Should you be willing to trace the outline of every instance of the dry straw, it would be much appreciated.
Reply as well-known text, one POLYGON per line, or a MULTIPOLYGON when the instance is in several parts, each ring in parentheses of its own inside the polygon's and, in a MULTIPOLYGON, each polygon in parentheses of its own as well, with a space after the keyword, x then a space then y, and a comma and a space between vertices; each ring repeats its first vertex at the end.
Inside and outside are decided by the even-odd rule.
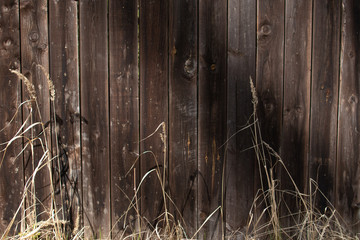
MULTIPOLYGON (((279 155, 267 143, 262 140, 259 122, 257 118, 256 109, 259 102, 253 82, 250 80, 254 111, 247 125, 235 134, 241 134, 243 130, 250 129, 253 135, 253 146, 259 167, 262 186, 255 198, 249 214, 248 224, 245 228, 227 232, 226 239, 244 239, 248 240, 257 239, 343 239, 354 240, 359 239, 345 228, 335 209, 329 202, 329 207, 322 212, 315 208, 313 203, 314 193, 307 194, 301 193, 292 179, 279 155), (297 198, 300 205, 299 212, 291 212, 286 216, 280 214, 279 208, 283 203, 286 194, 297 198), (274 177, 274 168, 281 168, 289 175, 295 190, 282 190, 278 188, 279 180, 274 177), (296 220, 294 225, 283 227, 281 222, 288 217, 296 220), (272 164, 269 159, 276 159, 272 164)), ((127 173, 134 172, 134 197, 126 196, 129 201, 128 210, 114 223, 113 232, 119 220, 124 219, 123 231, 119 233, 111 232, 112 236, 121 239, 196 239, 203 228, 214 214, 223 209, 221 205, 205 219, 193 236, 188 236, 183 219, 177 222, 172 214, 168 211, 167 207, 172 204, 178 212, 177 208, 169 195, 165 190, 166 180, 165 171, 161 171, 156 155, 150 151, 144 151, 134 161, 134 165, 127 173), (157 178, 160 183, 163 194, 163 199, 166 204, 163 211, 158 217, 158 224, 151 227, 149 220, 141 216, 138 204, 138 194, 145 181, 151 174, 156 174, 157 178), (134 167, 140 156, 150 155, 153 159, 157 166, 142 176, 140 183, 136 182, 136 171, 134 167), (129 214, 133 210, 136 214, 136 219, 130 219, 129 214)), ((5 143, 7 149, 17 139, 24 139, 25 145, 18 155, 19 156, 28 148, 33 146, 35 139, 41 143, 43 151, 41 158, 24 187, 21 203, 5 232, 1 234, 1 239, 84 239, 84 228, 79 229, 80 218, 76 220, 75 229, 69 231, 65 226, 69 223, 59 218, 60 209, 56 210, 55 205, 54 188, 52 187, 51 201, 53 202, 52 207, 48 210, 48 220, 38 221, 36 215, 36 193, 34 189, 35 177, 41 168, 48 169, 51 177, 51 164, 57 157, 50 158, 49 139, 46 135, 42 122, 32 123, 30 116, 25 116, 25 122, 13 138, 5 143), (38 125, 42 126, 42 135, 30 139, 24 135, 38 125), (23 216, 20 222, 25 222, 25 227, 12 236, 8 235, 17 224, 17 220, 19 215, 23 216), (29 201, 26 210, 24 205, 29 195, 35 200, 29 201)), ((144 141, 160 130, 160 138, 163 144, 164 159, 163 166, 166 165, 167 148, 166 150, 167 138, 166 126, 163 122, 147 137, 140 141, 144 141)), ((36 94, 34 85, 21 73, 11 70, 15 74, 24 82, 30 99, 36 102, 36 94)), ((43 67, 39 66, 47 76, 51 101, 55 100, 55 89, 53 83, 43 67)), ((321 194, 318 190, 315 182, 310 179, 310 184, 321 194)), ((7 151, 2 151, 4 160, 7 151)), ((29 114, 36 114, 31 110, 29 114)))
POLYGON ((26 76, 15 70, 11 70, 10 68, 10 72, 17 75, 19 79, 21 79, 24 83, 26 87, 26 89, 30 97, 31 98, 29 99, 36 100, 36 93, 35 88, 34 86, 26 76))

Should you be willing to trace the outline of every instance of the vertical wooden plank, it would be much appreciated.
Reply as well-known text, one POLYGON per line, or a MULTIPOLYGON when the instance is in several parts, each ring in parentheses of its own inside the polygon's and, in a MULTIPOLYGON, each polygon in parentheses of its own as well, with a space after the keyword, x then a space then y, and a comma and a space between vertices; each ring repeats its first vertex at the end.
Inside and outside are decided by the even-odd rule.
POLYGON ((109 118, 108 85, 108 48, 107 37, 108 33, 107 28, 107 1, 80 1, 80 59, 81 89, 81 114, 84 119, 81 126, 83 181, 83 199, 85 234, 85 238, 107 238, 111 227, 110 219, 110 199, 109 138, 109 118))
MULTIPOLYGON (((134 180, 133 171, 126 175, 136 160, 139 149, 139 116, 138 81, 138 40, 137 36, 138 24, 138 16, 137 18, 138 5, 137 1, 131 0, 113 0, 109 2, 109 38, 110 82, 110 133, 111 155, 111 198, 112 220, 113 225, 112 237, 117 238, 123 229, 124 224, 133 228, 136 215, 135 210, 129 211, 125 220, 123 215, 131 203, 129 201, 134 195, 134 180)), ((134 167, 138 170, 138 163, 134 167)))
POLYGON ((252 137, 250 129, 240 131, 248 122, 250 117, 253 112, 250 85, 250 77, 255 80, 256 37, 256 1, 250 0, 232 0, 228 2, 228 24, 227 28, 228 34, 227 59, 228 63, 227 68, 228 79, 227 88, 227 138, 229 139, 226 149, 226 153, 225 196, 225 209, 227 230, 231 233, 246 226, 250 209, 253 202, 254 192, 254 156, 252 146, 252 137))
MULTIPOLYGON (((163 172, 167 167, 167 157, 168 105, 168 1, 164 0, 156 1, 140 0, 140 137, 141 141, 140 148, 141 153, 148 151, 153 152, 142 155, 141 160, 141 178, 152 169, 159 167, 161 171, 160 175, 163 179, 163 172), (164 128, 160 127, 156 133, 151 135, 159 127, 161 123, 164 123, 164 128)), ((156 218, 163 212, 164 202, 162 195, 162 191, 159 180, 155 172, 152 172, 143 183, 141 190, 141 214, 148 219, 152 225, 156 223, 156 218)))
MULTIPOLYGON (((226 108, 227 70, 226 66, 227 56, 227 2, 219 0, 209 1, 199 0, 199 83, 198 135, 198 167, 199 171, 198 186, 198 220, 200 226, 211 213, 220 206, 222 207, 222 200, 223 194, 222 181, 224 157, 224 152, 225 148, 220 146, 226 142, 226 108)), ((202 230, 199 238, 214 239, 220 239, 222 234, 223 217, 219 209, 209 220, 202 230)))
POLYGON ((256 87, 258 92, 259 102, 259 114, 261 125, 261 132, 263 140, 269 144, 274 150, 279 151, 281 134, 282 114, 283 82, 283 75, 284 67, 283 63, 284 57, 284 12, 285 4, 284 0, 278 0, 274 1, 270 0, 258 0, 257 33, 257 70, 256 87))
MULTIPOLYGON (((38 112, 35 104, 32 105, 33 111, 33 123, 40 122, 47 123, 50 119, 50 103, 49 90, 46 75, 38 65, 41 65, 47 73, 49 69, 48 32, 48 27, 47 0, 28 0, 30 1, 20 0, 20 7, 21 51, 21 59, 22 73, 32 82, 35 87, 37 100, 40 112, 38 112)), ((48 167, 43 167, 37 174, 35 180, 35 186, 36 198, 40 201, 36 208, 39 220, 47 219, 47 213, 51 205, 51 198, 50 173, 48 167)), ((34 168, 38 165, 39 161, 44 153, 41 148, 39 140, 33 142, 34 148, 34 154, 32 158, 30 151, 26 153, 24 157, 25 163, 25 180, 26 182, 33 172, 34 168)), ((36 126, 33 130, 32 138, 41 133, 42 129, 36 126)), ((29 99, 28 93, 24 93, 23 99, 29 99)), ((46 139, 42 138, 43 144, 46 140, 50 145, 50 138, 46 139)), ((29 114, 24 107, 24 118, 29 114)), ((26 89, 25 84, 22 89, 26 89)), ((34 197, 29 195, 30 198, 34 197)))
MULTIPOLYGON (((286 1, 285 18, 285 58, 284 81, 283 130, 281 146, 281 156, 287 168, 298 187, 301 192, 305 191, 308 183, 308 161, 309 139, 309 123, 310 101, 311 42, 312 16, 312 1, 300 1, 291 0, 286 1)), ((282 208, 282 215, 285 216, 289 214, 288 209, 294 214, 300 211, 294 198, 288 194, 284 196, 284 202, 287 206, 282 208)), ((282 190, 294 190, 293 184, 287 174, 286 171, 282 170, 281 183, 282 190)))
POLYGON ((336 208, 350 226, 354 226, 354 231, 359 233, 359 224, 352 225, 359 222, 360 190, 360 160, 359 145, 360 145, 358 129, 359 125, 359 100, 360 88, 359 84, 360 70, 360 63, 359 59, 360 53, 360 39, 359 35, 360 29, 360 2, 351 0, 345 0, 342 2, 341 41, 341 54, 339 104, 338 143, 336 189, 336 208))
MULTIPOLYGON (((0 133, 0 143, 4 143, 14 137, 21 124, 21 112, 18 112, 13 122, 11 120, 15 114, 21 101, 21 83, 16 76, 10 73, 9 69, 20 70, 19 15, 19 8, 18 1, 14 0, 4 0, 0 2, 0 24, 1 28, 0 35, 0 77, 0 128, 3 129, 0 133)), ((20 203, 22 197, 23 183, 23 166, 21 157, 16 157, 21 150, 22 142, 19 140, 14 142, 11 146, 7 148, 6 152, 1 152, 0 159, 0 233, 4 233, 6 229, 13 217, 20 203)), ((11 236, 21 229, 15 229, 15 224, 10 233, 11 236)), ((22 218, 20 213, 15 220, 19 221, 22 218)), ((2 151, 6 147, 2 144, 1 149, 2 151)))
POLYGON ((71 228, 79 228, 82 221, 81 184, 80 133, 80 113, 78 51, 78 6, 76 2, 69 0, 62 1, 50 0, 49 5, 50 71, 50 75, 54 83, 56 95, 51 117, 52 121, 56 119, 59 131, 53 137, 53 150, 59 157, 54 163, 55 169, 58 169, 54 173, 54 186, 56 193, 57 207, 62 209, 61 213, 65 220, 69 221, 71 228))
POLYGON ((169 34, 170 64, 169 68, 170 74, 169 87, 170 91, 169 100, 169 179, 169 184, 172 200, 180 212, 170 205, 171 209, 176 221, 180 221, 187 232, 188 236, 192 236, 197 229, 197 141, 197 35, 197 0, 189 1, 170 1, 170 23, 169 34))
MULTIPOLYGON (((327 199, 334 202, 335 173, 336 161, 337 123, 338 100, 339 68, 340 32, 340 18, 341 2, 336 0, 328 0, 326 1, 314 1, 313 20, 313 37, 312 66, 311 110, 310 131, 310 178, 314 179, 318 184, 320 191, 325 194, 327 199)), ((316 203, 317 208, 323 210, 328 206, 327 200, 320 194, 317 194, 316 203)))
MULTIPOLYGON (((285 0, 259 0, 257 7, 257 47, 256 86, 258 94, 259 102, 257 111, 260 122, 261 135, 262 139, 272 147, 275 151, 280 152, 280 147, 282 124, 283 85, 284 59, 284 36, 285 0)), ((266 191, 269 185, 265 172, 264 165, 261 160, 256 163, 255 180, 255 187, 256 191, 262 188, 266 191)), ((264 199, 261 197, 257 203, 256 216, 261 216, 265 207, 266 202, 260 202, 264 199)), ((266 156, 268 162, 266 171, 269 171, 277 159, 270 156, 266 156)), ((262 219, 258 219, 262 224, 268 221, 268 216, 262 215, 262 219)), ((273 178, 279 178, 275 167, 273 173, 273 178)))

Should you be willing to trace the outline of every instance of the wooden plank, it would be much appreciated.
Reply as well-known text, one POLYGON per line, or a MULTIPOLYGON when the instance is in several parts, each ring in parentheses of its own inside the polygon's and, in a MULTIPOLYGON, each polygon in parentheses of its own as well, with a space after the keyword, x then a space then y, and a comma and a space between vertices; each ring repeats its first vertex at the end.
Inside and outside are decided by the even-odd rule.
POLYGON ((261 133, 263 140, 269 144, 274 150, 279 151, 281 134, 282 114, 283 82, 283 75, 284 67, 283 63, 284 57, 284 12, 285 4, 284 0, 278 0, 274 1, 268 0, 264 1, 260 0, 258 2, 257 31, 258 36, 257 47, 257 69, 256 86, 260 103, 259 104, 259 116, 261 124, 261 133))
MULTIPOLYGON (((311 110, 310 131, 310 178, 314 179, 318 184, 320 190, 326 197, 325 199, 321 194, 317 193, 316 204, 317 209, 324 210, 328 205, 326 198, 334 203, 335 170, 336 164, 337 121, 338 101, 339 65, 340 33, 340 18, 341 2, 334 0, 329 0, 325 1, 314 1, 313 20, 313 35, 312 68, 311 110)), ((314 191, 314 184, 311 189, 314 191)))
POLYGON ((51 0, 49 3, 49 30, 50 52, 50 74, 51 78, 54 83, 56 95, 51 115, 52 123, 54 126, 56 119, 56 124, 59 128, 58 132, 52 132, 53 136, 53 154, 59 156, 54 163, 54 186, 56 194, 56 202, 58 211, 62 207, 61 216, 64 220, 69 221, 71 229, 80 229, 82 222, 81 182, 80 129, 79 69, 78 52, 78 6, 76 2, 69 0, 61 1, 51 0))
POLYGON ((359 36, 360 28, 360 5, 359 1, 345 0, 342 3, 341 39, 340 80, 339 103, 338 142, 336 188, 336 208, 343 217, 348 225, 354 227, 354 232, 359 232, 359 224, 352 225, 359 222, 360 184, 360 166, 359 162, 360 158, 359 147, 360 143, 358 130, 359 122, 359 106, 360 88, 359 84, 360 64, 359 60, 360 52, 359 36))
POLYGON ((108 85, 108 57, 107 28, 107 10, 108 6, 106 1, 80 1, 80 64, 81 86, 81 114, 84 119, 81 124, 82 154, 83 182, 83 199, 85 234, 85 238, 104 238, 108 237, 111 225, 110 212, 110 199, 109 138, 109 118, 108 85))
MULTIPOLYGON (((140 153, 147 151, 151 151, 151 153, 143 154, 141 158, 141 178, 152 169, 160 169, 160 175, 163 179, 163 170, 167 168, 167 162, 168 110, 168 8, 168 1, 164 0, 157 1, 141 0, 140 3, 140 137, 141 141, 140 146, 140 153), (151 136, 159 126, 161 127, 151 136), (163 123, 163 127, 159 125, 163 123)), ((155 219, 163 212, 164 202, 162 191, 159 180, 155 172, 152 172, 145 180, 141 188, 141 214, 150 221, 150 225, 154 226, 159 219, 155 219)))
MULTIPOLYGON (((311 1, 299 1, 292 0, 286 1, 285 18, 285 50, 284 85, 283 124, 281 148, 281 156, 287 168, 298 187, 301 192, 306 191, 308 180, 308 161, 309 139, 309 123, 310 101, 311 41, 312 5, 311 1)), ((283 206, 281 215, 285 216, 289 214, 288 207, 290 212, 296 214, 299 210, 295 198, 288 194, 284 194, 284 202, 287 207, 283 206)), ((282 170, 281 177, 281 188, 284 190, 294 190, 294 186, 285 170, 282 170)))
MULTIPOLYGON (((0 143, 4 143, 14 137, 21 124, 21 112, 17 113, 13 121, 11 121, 16 112, 21 100, 21 82, 15 75, 10 73, 9 69, 20 71, 19 12, 19 6, 16 0, 4 0, 0 2, 1 15, 0 22, 1 27, 0 36, 1 41, 0 52, 0 116, 0 128, 3 129, 0 133, 0 143)), ((23 167, 22 158, 17 156, 21 149, 22 143, 19 139, 9 146, 5 152, 1 152, 0 157, 0 231, 0 237, 5 231, 13 217, 22 199, 23 183, 23 167)), ((20 224, 16 230, 15 223, 8 234, 13 235, 20 231, 20 224)), ((21 212, 16 216, 16 221, 22 220, 21 212)), ((1 145, 1 150, 5 150, 5 145, 1 145)))
MULTIPOLYGON (((279 152, 280 148, 282 125, 283 84, 284 60, 284 30, 285 0, 259 0, 257 6, 257 65, 256 88, 258 93, 259 103, 257 111, 260 122, 261 138, 272 147, 275 151, 279 152)), ((266 191, 269 185, 265 172, 265 167, 263 163, 263 159, 257 159, 255 175, 255 190, 257 191, 261 188, 266 191)), ((262 218, 253 221, 259 221, 259 225, 266 224, 269 220, 270 215, 263 215, 263 209, 269 206, 264 205, 269 203, 268 199, 263 202, 262 196, 257 203, 256 216, 262 218)), ((270 168, 274 165, 277 159, 270 155, 266 156, 268 162, 266 167, 266 171, 270 172, 270 168)), ((279 178, 277 168, 273 168, 273 179, 279 178)))
MULTIPOLYGON (((199 172, 198 185, 198 216, 199 226, 205 221, 207 217, 215 211, 219 206, 223 207, 222 199, 223 195, 222 180, 225 148, 220 146, 226 142, 226 105, 227 99, 226 95, 227 83, 226 79, 227 75, 227 69, 226 65, 227 57, 227 2, 219 0, 209 1, 199 0, 199 73, 198 134, 198 168, 199 172)), ((223 216, 219 209, 208 221, 197 238, 215 239, 219 239, 223 233, 223 216)))
MULTIPOLYGON (((138 26, 138 12, 137 1, 131 0, 113 0, 109 2, 109 38, 110 82, 110 133, 111 155, 111 203, 113 228, 112 233, 113 238, 119 237, 122 231, 124 226, 134 228, 136 213, 134 210, 128 211, 126 220, 123 215, 130 205, 130 201, 134 195, 134 180, 133 171, 126 175, 136 160, 139 149, 139 121, 138 64, 138 40, 137 36, 138 26)), ((134 167, 138 170, 138 163, 134 167)))
MULTIPOLYGON (((20 15, 21 47, 21 62, 22 72, 35 87, 38 108, 32 103, 33 113, 32 123, 43 122, 44 124, 50 120, 50 103, 49 88, 46 75, 49 69, 48 30, 47 0, 30 0, 28 1, 20 1, 20 15), (43 66, 43 71, 39 66, 43 66)), ((51 197, 50 174, 48 167, 43 167, 37 174, 35 178, 35 189, 36 197, 40 202, 36 202, 36 213, 39 220, 47 219, 51 204, 51 197)), ((35 169, 44 153, 41 147, 40 140, 32 142, 34 151, 33 156, 29 150, 24 155, 25 164, 25 181, 27 181, 35 169)), ((28 137, 33 138, 43 131, 39 126, 31 129, 33 129, 28 137)), ((50 143, 49 132, 47 132, 47 139, 42 138, 43 143, 47 142, 47 147, 50 151, 50 143)), ((23 99, 29 99, 28 94, 24 90, 23 99)), ((24 119, 29 113, 25 107, 24 109, 24 119)), ((31 207, 35 202, 29 201, 27 207, 31 207)), ((28 195, 29 199, 34 199, 32 195, 28 195)), ((27 89, 24 83, 23 89, 27 89)))
POLYGON ((193 235, 197 229, 197 141, 197 53, 197 1, 173 1, 170 1, 170 23, 169 34, 170 64, 169 69, 170 73, 169 92, 169 119, 170 123, 169 130, 169 186, 172 199, 178 210, 171 205, 171 212, 174 216, 177 223, 179 220, 189 236, 193 235))
POLYGON ((227 48, 228 55, 227 59, 228 63, 227 68, 228 79, 227 88, 227 139, 230 139, 227 143, 226 151, 225 198, 226 230, 231 234, 237 230, 246 226, 250 209, 253 202, 254 192, 254 152, 252 148, 252 137, 250 128, 240 131, 247 123, 253 111, 250 86, 250 77, 255 80, 256 34, 256 1, 250 0, 231 0, 228 4, 228 44, 227 48))

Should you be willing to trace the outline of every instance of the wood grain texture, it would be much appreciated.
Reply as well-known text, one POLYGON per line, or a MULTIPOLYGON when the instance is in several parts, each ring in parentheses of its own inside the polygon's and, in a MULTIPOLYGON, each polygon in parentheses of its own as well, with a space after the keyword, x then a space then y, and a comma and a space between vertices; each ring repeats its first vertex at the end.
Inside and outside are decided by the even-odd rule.
POLYGON ((227 85, 227 133, 226 131, 228 141, 226 146, 225 201, 226 229, 230 235, 237 230, 246 226, 249 213, 254 197, 254 170, 255 162, 254 152, 252 148, 252 135, 250 129, 239 131, 250 122, 254 119, 249 119, 253 112, 250 85, 250 77, 255 81, 256 35, 256 1, 250 0, 243 0, 241 1, 233 0, 228 2, 228 24, 227 29, 228 33, 227 60, 227 76, 228 80, 227 85))
POLYGON ((341 38, 341 59, 339 103, 338 143, 336 181, 336 208, 344 218, 346 222, 350 227, 354 227, 354 232, 359 232, 359 224, 353 225, 359 222, 360 184, 360 168, 359 159, 360 161, 359 147, 360 143, 358 130, 359 124, 359 106, 360 88, 359 84, 360 68, 360 63, 359 59, 360 53, 360 39, 359 35, 360 29, 360 5, 358 1, 344 0, 342 5, 341 38))
POLYGON ((82 225, 81 175, 80 136, 80 113, 78 45, 78 7, 76 2, 69 0, 61 1, 51 0, 49 3, 49 30, 50 52, 50 75, 55 87, 56 95, 54 105, 52 105, 51 120, 52 127, 58 126, 58 132, 52 132, 53 148, 53 154, 59 156, 54 163, 54 183, 57 209, 62 208, 61 217, 70 223, 69 227, 72 228, 82 225))
POLYGON ((188 236, 192 236, 197 229, 197 180, 198 176, 197 171, 197 68, 198 64, 197 43, 197 1, 176 1, 170 1, 170 16, 169 36, 170 62, 169 69, 170 73, 169 86, 169 179, 170 194, 177 209, 174 206, 170 205, 171 212, 174 216, 176 221, 180 221, 185 228, 188 236))
MULTIPOLYGON (((285 4, 285 0, 259 0, 257 3, 257 42, 256 85, 259 101, 257 112, 260 123, 261 136, 262 140, 269 144, 275 151, 279 152, 282 132, 283 102, 284 44, 284 34, 285 4)), ((278 159, 269 154, 264 157, 266 157, 267 165, 265 166, 262 161, 258 161, 255 168, 255 191, 261 189, 267 191, 269 184, 264 170, 269 172, 273 170, 273 179, 279 179, 278 167, 272 168, 278 159)), ((262 215, 264 210, 267 206, 268 202, 260 202, 264 199, 261 197, 256 206, 258 206, 255 217, 262 217, 258 220, 263 224, 269 221, 269 215, 262 215)))
MULTIPOLYGON (((85 238, 107 238, 113 228, 112 238, 119 238, 127 224, 132 229, 139 229, 135 222, 137 213, 133 209, 123 218, 134 192, 133 188, 144 175, 152 171, 142 184, 139 199, 140 214, 150 222, 142 221, 142 229, 152 229, 158 223, 162 226, 163 219, 156 218, 164 212, 165 203, 171 214, 182 224, 189 238, 218 206, 224 207, 212 216, 195 238, 204 239, 219 239, 246 225, 249 210, 256 191, 261 187, 259 167, 253 154, 251 129, 238 132, 249 120, 252 110, 249 76, 254 79, 259 99, 258 112, 262 133, 262 139, 278 151, 301 192, 314 191, 314 185, 309 186, 309 177, 317 181, 320 189, 335 206, 353 232, 360 232, 360 165, 358 124, 360 88, 359 80, 360 2, 353 0, 256 0, 186 0, 112 0, 108 1, 40 0, 0 0, 0 128, 7 126, 19 103, 30 98, 25 87, 8 69, 21 70, 34 85, 40 113, 33 103, 33 122, 41 121, 53 127, 55 118, 60 131, 41 141, 48 143, 53 155, 59 148, 60 162, 53 161, 52 167, 57 209, 64 206, 59 216, 70 221, 69 228, 85 226, 85 238), (52 110, 46 74, 49 70, 55 86, 56 96, 52 110), (177 208, 168 199, 164 201, 162 190, 168 192, 177 208), (159 177, 167 183, 161 188, 156 171, 160 169, 159 177), (139 155, 140 159, 133 165, 139 155)), ((4 230, 18 206, 24 181, 29 179, 43 153, 39 139, 33 142, 34 155, 29 147, 20 158, 14 158, 23 145, 20 139, 8 148, 0 168, 0 235, 4 230)), ((49 169, 45 167, 36 175, 35 190, 39 201, 28 194, 26 207, 37 205, 38 220, 47 219, 52 200, 49 169)), ((24 105, 22 111, 9 126, 0 132, 0 143, 10 139, 29 113, 29 105, 24 105)), ((297 204, 294 197, 284 194, 279 210, 282 216, 302 210, 297 204)), ((281 179, 280 190, 295 190, 284 169, 276 168, 275 179, 281 179)), ((328 206, 327 200, 318 193, 314 205, 322 211, 328 206)), ((25 145, 43 130, 39 126, 26 133, 25 145)), ((295 223, 286 218, 281 223, 283 227, 295 223)), ((257 205, 262 214, 262 206, 257 205)))
MULTIPOLYGON (((295 1, 291 0, 286 2, 285 17, 285 54, 284 85, 283 124, 281 148, 281 156, 285 164, 287 169, 301 192, 306 192, 308 180, 308 162, 309 140, 309 124, 310 102, 311 40, 312 6, 311 1, 295 1)), ((295 198, 290 195, 284 195, 284 205, 281 210, 284 217, 291 212, 295 214, 299 211, 295 198)), ((294 190, 294 187, 286 171, 282 169, 281 182, 281 189, 286 190, 294 190)), ((285 218, 284 223, 285 225, 287 220, 285 218)))
MULTIPOLYGON (((134 195, 134 177, 131 168, 137 159, 137 155, 139 151, 139 101, 138 78, 138 49, 137 32, 138 28, 137 5, 137 1, 131 0, 113 0, 109 2, 109 47, 110 73, 110 133, 111 155, 111 198, 112 220, 113 225, 112 235, 113 239, 119 238, 124 229, 124 225, 134 229, 136 213, 134 210, 129 211, 126 216, 122 216, 127 210, 134 195)), ((133 167, 139 171, 138 163, 133 167)))
POLYGON ((285 4, 284 0, 278 0, 274 1, 270 0, 259 0, 258 3, 257 28, 257 45, 256 86, 260 103, 258 111, 261 124, 261 132, 263 140, 269 144, 274 150, 279 151, 281 134, 282 114, 283 86, 283 77, 284 67, 283 63, 284 57, 284 12, 285 4))
MULTIPOLYGON (((39 122, 43 122, 44 124, 50 120, 50 105, 49 88, 46 75, 49 71, 48 26, 47 0, 27 0, 29 1, 22 0, 20 3, 20 18, 21 48, 21 68, 23 73, 35 87, 38 109, 35 103, 32 104, 33 114, 32 123, 39 122), (43 66, 44 72, 39 66, 43 66)), ((49 218, 47 213, 51 206, 51 198, 50 173, 48 167, 43 167, 37 174, 35 178, 35 189, 36 197, 39 201, 36 207, 36 214, 39 220, 43 220, 49 218)), ((32 142, 34 153, 33 155, 29 149, 25 153, 24 159, 25 161, 25 181, 27 181, 32 174, 34 169, 38 164, 44 153, 42 149, 40 140, 38 139, 32 142)), ((32 128, 31 134, 27 137, 34 138, 43 131, 39 124, 38 127, 32 128)), ((41 137, 43 143, 47 142, 49 150, 50 148, 51 139, 47 130, 47 138, 45 139, 43 133, 41 137)), ((23 83, 23 100, 30 98, 26 91, 26 87, 23 83)), ((24 107, 24 120, 29 114, 28 109, 24 107)), ((33 199, 33 196, 28 195, 28 200, 33 199)), ((28 207, 36 203, 29 202, 28 207)))
MULTIPOLYGON (((163 180, 167 180, 167 176, 163 179, 163 171, 167 169, 168 141, 167 143, 168 132, 168 1, 164 0, 156 1, 140 0, 140 137, 141 141, 140 144, 141 162, 141 178, 147 173, 153 169, 158 169, 160 172, 159 176, 163 180), (155 131, 160 126, 156 133, 155 131), (145 151, 149 152, 144 154, 145 151)), ((154 170, 144 181, 141 188, 141 214, 149 220, 152 228, 159 219, 155 219, 164 211, 164 200, 159 179, 154 170)))
MULTIPOLYGON (((224 156, 225 148, 221 146, 226 142, 226 112, 227 68, 226 64, 227 58, 227 5, 226 1, 216 0, 210 2, 201 0, 199 2, 199 68, 198 125, 198 168, 199 172, 198 183, 198 216, 199 226, 205 221, 208 216, 220 206, 223 207, 223 184, 222 179, 224 167, 224 156)), ((219 208, 203 228, 198 238, 215 239, 220 239, 224 231, 223 224, 223 216, 219 208)))
MULTIPOLYGON (((0 129, 2 129, 0 133, 0 143, 5 143, 14 137, 21 124, 21 112, 16 113, 21 100, 21 81, 14 75, 10 73, 9 69, 16 70, 20 70, 19 13, 19 6, 17 1, 13 0, 4 0, 0 2, 0 24, 1 28, 0 37, 0 105, 0 129), (15 119, 11 121, 14 115, 15 119)), ((22 141, 19 139, 9 146, 1 145, 0 164, 0 237, 5 231, 19 206, 22 197, 23 185, 23 166, 22 155, 18 156, 22 148, 22 141), (4 148, 7 152, 3 152, 4 148)), ((20 225, 16 228, 14 224, 9 235, 12 235, 20 231, 20 225)), ((15 220, 18 221, 23 217, 19 213, 15 220)))
MULTIPOLYGON (((309 170, 310 178, 314 179, 317 183, 321 192, 324 194, 327 199, 334 203, 336 155, 337 129, 338 96, 339 74, 340 31, 340 21, 341 1, 329 0, 327 1, 314 1, 313 20, 313 30, 312 71, 311 110, 310 131, 310 160, 309 170)), ((318 192, 316 200, 316 208, 323 210, 329 205, 326 199, 318 192)), ((314 184, 311 189, 314 191, 314 184)))
POLYGON ((83 199, 85 234, 85 238, 104 238, 108 237, 111 225, 110 192, 109 143, 109 123, 108 78, 108 45, 106 37, 108 33, 107 28, 107 1, 80 1, 80 60, 81 90, 81 115, 84 120, 81 125, 82 155, 83 185, 83 199))

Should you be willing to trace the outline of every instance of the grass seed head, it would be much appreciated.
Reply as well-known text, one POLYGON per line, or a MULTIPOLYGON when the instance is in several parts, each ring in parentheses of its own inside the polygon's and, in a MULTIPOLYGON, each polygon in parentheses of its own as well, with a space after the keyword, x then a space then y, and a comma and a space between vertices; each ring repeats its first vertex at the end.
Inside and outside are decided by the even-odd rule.
POLYGON ((28 78, 21 73, 17 71, 13 70, 10 69, 10 72, 16 74, 19 79, 23 81, 26 87, 27 91, 29 95, 32 100, 36 100, 36 93, 34 85, 32 84, 28 78))

